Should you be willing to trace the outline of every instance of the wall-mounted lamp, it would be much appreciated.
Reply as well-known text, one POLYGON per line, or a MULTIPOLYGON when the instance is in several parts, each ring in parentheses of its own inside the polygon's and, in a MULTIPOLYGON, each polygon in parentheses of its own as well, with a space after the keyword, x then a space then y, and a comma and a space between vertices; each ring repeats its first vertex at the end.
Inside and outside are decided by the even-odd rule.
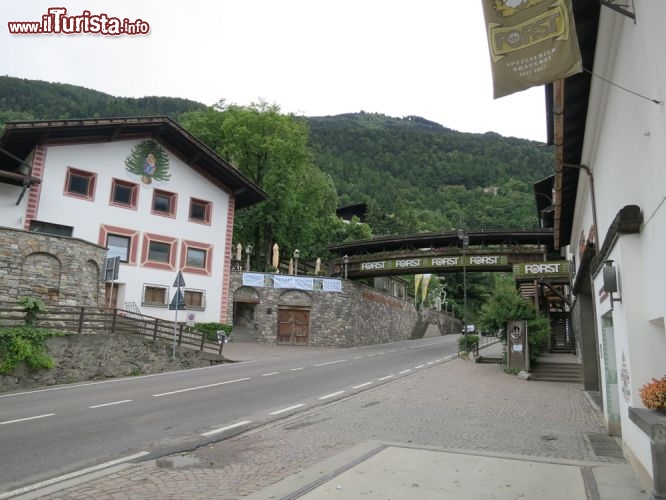
POLYGON ((613 297, 613 293, 617 293, 618 289, 617 282, 617 274, 616 269, 613 265, 614 260, 606 260, 603 269, 603 276, 604 288, 605 292, 609 294, 611 303, 611 310, 613 310, 613 306, 614 302, 622 302, 621 297, 613 297))

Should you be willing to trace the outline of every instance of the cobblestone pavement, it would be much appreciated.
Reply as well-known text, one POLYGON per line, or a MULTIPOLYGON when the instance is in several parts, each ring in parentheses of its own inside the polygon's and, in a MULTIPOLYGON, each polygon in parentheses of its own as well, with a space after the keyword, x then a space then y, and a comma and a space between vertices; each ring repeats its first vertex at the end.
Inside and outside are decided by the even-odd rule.
POLYGON ((549 458, 614 463, 624 463, 624 459, 595 455, 588 434, 604 435, 605 431, 598 411, 585 396, 578 384, 523 381, 502 372, 501 366, 456 359, 446 363, 442 363, 342 400, 322 405, 220 442, 201 447, 191 452, 119 467, 97 477, 51 493, 35 493, 30 498, 75 499, 236 499, 253 493, 367 440, 479 451, 507 453, 549 458))

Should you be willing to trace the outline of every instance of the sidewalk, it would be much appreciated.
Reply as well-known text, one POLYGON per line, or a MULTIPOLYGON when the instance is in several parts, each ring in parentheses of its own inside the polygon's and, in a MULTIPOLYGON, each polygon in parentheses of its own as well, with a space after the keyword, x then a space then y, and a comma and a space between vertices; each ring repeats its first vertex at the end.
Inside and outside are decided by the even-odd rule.
MULTIPOLYGON (((643 492, 631 467, 627 465, 616 442, 605 433, 599 413, 577 384, 523 381, 504 373, 499 365, 476 364, 469 360, 456 359, 440 363, 345 399, 320 406, 222 441, 182 454, 117 467, 30 494, 21 498, 80 499, 280 499, 301 498, 309 500, 340 499, 432 499, 647 500, 649 493, 643 492)), ((314 347, 301 351, 272 346, 229 344, 223 354, 247 360, 286 355, 303 356, 314 347)))

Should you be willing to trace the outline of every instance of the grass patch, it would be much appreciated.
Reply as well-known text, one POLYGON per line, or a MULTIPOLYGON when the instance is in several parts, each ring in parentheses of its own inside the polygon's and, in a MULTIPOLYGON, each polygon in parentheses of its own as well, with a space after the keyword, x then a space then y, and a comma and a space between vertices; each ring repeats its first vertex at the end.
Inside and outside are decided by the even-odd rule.
POLYGON ((53 368, 54 362, 49 354, 45 343, 47 338, 62 334, 54 330, 39 328, 27 325, 25 326, 0 328, 0 374, 5 375, 11 373, 14 368, 21 362, 25 362, 30 369, 34 370, 49 369, 53 368))

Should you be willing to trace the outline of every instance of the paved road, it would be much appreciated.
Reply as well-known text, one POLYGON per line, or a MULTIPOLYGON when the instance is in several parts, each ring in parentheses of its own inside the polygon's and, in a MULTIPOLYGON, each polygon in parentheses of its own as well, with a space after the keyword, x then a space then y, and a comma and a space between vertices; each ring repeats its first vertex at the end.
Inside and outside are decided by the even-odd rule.
MULTIPOLYGON (((278 357, 263 356, 260 361, 224 364, 207 368, 65 386, 0 395, 0 446, 6 453, 0 454, 0 493, 125 456, 138 454, 158 456, 177 450, 197 447, 223 434, 236 433, 368 388, 439 362, 456 351, 455 339, 450 336, 354 349, 287 349, 278 357)), ((238 353, 240 358, 249 356, 248 348, 258 353, 257 347, 245 346, 246 353, 238 353)), ((232 344, 228 356, 240 347, 232 344)))
MULTIPOLYGON (((306 473, 322 475, 331 473, 326 464, 366 443, 400 443, 400 447, 443 448, 471 454, 511 454, 525 459, 527 478, 533 463, 577 461, 587 465, 612 464, 611 486, 601 484, 597 495, 582 498, 611 499, 648 498, 639 488, 615 441, 606 435, 598 410, 577 384, 523 381, 504 373, 498 365, 484 365, 454 358, 451 362, 432 364, 389 382, 236 435, 186 452, 111 468, 99 474, 77 479, 29 494, 21 498, 76 499, 208 499, 212 498, 235 499, 254 494, 252 498, 282 498, 265 489, 282 480, 307 481, 306 473)), ((331 495, 322 498, 359 498, 350 493, 338 491, 333 481, 331 495)), ((403 488, 419 488, 409 478, 398 476, 403 488)), ((456 464, 436 475, 441 479, 459 468, 456 464)), ((369 498, 390 498, 369 493, 369 498)), ((397 498, 420 498, 414 494, 397 498)), ((486 496, 463 496, 467 498, 490 498, 486 496)), ((505 484, 505 496, 511 485, 505 484)))

